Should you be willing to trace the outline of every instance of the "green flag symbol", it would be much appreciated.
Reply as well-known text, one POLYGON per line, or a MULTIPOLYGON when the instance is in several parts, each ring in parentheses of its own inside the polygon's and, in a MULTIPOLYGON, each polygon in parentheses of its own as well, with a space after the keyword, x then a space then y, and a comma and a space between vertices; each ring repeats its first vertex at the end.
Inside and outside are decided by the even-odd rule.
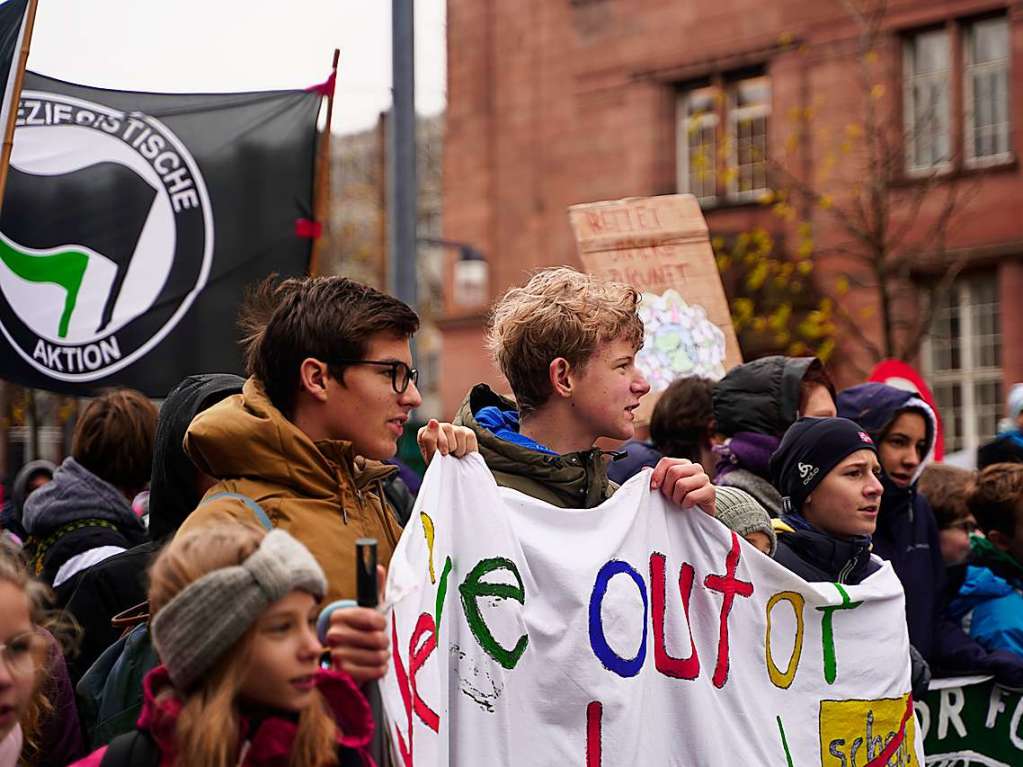
POLYGON ((80 250, 69 248, 45 255, 34 255, 19 249, 0 237, 0 258, 9 269, 24 280, 31 282, 56 284, 66 290, 64 307, 59 323, 58 334, 59 338, 66 338, 71 317, 76 305, 78 295, 89 260, 88 254, 80 250))

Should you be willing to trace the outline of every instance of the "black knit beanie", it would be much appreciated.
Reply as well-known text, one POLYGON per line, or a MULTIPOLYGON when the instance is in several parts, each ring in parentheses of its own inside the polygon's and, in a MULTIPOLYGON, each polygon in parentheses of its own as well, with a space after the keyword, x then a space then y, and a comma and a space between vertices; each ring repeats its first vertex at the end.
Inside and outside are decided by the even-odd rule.
POLYGON ((831 470, 849 455, 859 450, 868 449, 877 454, 877 449, 871 437, 857 423, 845 418, 807 418, 798 419, 785 433, 779 447, 771 457, 769 466, 772 483, 784 498, 786 512, 800 513, 804 501, 831 470))

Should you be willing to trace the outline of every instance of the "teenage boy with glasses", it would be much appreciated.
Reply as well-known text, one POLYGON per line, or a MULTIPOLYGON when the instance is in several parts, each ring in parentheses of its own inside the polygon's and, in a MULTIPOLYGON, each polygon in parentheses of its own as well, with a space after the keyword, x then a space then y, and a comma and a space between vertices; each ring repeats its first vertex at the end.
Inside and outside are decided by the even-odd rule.
MULTIPOLYGON (((183 523, 181 534, 229 517, 255 523, 251 501, 257 502, 275 526, 286 530, 308 547, 324 569, 328 582, 326 601, 355 598, 355 540, 366 537, 378 539, 378 561, 386 568, 402 530, 384 497, 383 482, 398 470, 381 462, 394 455, 411 411, 421 404, 409 343, 420 322, 413 310, 397 299, 340 276, 264 281, 248 298, 240 316, 248 378, 242 392, 197 415, 187 431, 184 448, 199 470, 217 480, 201 504, 183 523)), ((368 607, 334 611, 327 639, 335 663, 361 682, 379 678, 386 670, 388 647, 383 616, 368 607)), ((475 440, 467 429, 432 422, 423 435, 431 456, 435 450, 460 456, 475 449, 475 440)))

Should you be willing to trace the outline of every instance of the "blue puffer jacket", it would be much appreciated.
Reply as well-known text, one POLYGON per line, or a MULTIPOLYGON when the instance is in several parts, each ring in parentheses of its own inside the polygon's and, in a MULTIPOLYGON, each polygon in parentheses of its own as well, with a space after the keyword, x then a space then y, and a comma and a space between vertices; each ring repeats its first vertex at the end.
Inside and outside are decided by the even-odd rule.
POLYGON ((967 570, 967 575, 958 596, 952 603, 949 610, 951 616, 960 618, 964 627, 975 640, 989 650, 1005 650, 1023 656, 1023 584, 1009 582, 987 568, 971 565, 967 570))
POLYGON ((878 383, 866 383, 843 391, 837 397, 838 415, 856 421, 879 443, 884 431, 900 412, 909 409, 924 413, 927 424, 928 450, 911 487, 899 489, 887 476, 881 477, 885 488, 876 530, 873 536, 873 553, 890 561, 904 587, 909 640, 930 665, 935 677, 972 673, 990 673, 1004 684, 1015 687, 1023 685, 1023 659, 1004 652, 990 652, 964 633, 960 626, 946 615, 942 598, 945 576, 945 567, 941 555, 936 521, 927 499, 916 492, 916 480, 932 456, 935 430, 933 412, 916 394, 878 383))

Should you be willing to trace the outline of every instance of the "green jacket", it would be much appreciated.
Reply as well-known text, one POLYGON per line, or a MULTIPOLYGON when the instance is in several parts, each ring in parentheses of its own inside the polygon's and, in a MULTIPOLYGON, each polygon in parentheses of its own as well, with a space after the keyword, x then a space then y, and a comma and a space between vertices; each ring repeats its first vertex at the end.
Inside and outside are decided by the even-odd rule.
POLYGON ((562 508, 593 508, 609 498, 618 487, 608 479, 606 469, 606 453, 598 448, 561 455, 549 455, 501 439, 477 423, 474 414, 484 407, 493 405, 505 410, 517 410, 514 402, 495 393, 486 384, 478 384, 469 392, 453 423, 471 428, 477 436, 480 453, 500 486, 512 488, 532 497, 562 508))

